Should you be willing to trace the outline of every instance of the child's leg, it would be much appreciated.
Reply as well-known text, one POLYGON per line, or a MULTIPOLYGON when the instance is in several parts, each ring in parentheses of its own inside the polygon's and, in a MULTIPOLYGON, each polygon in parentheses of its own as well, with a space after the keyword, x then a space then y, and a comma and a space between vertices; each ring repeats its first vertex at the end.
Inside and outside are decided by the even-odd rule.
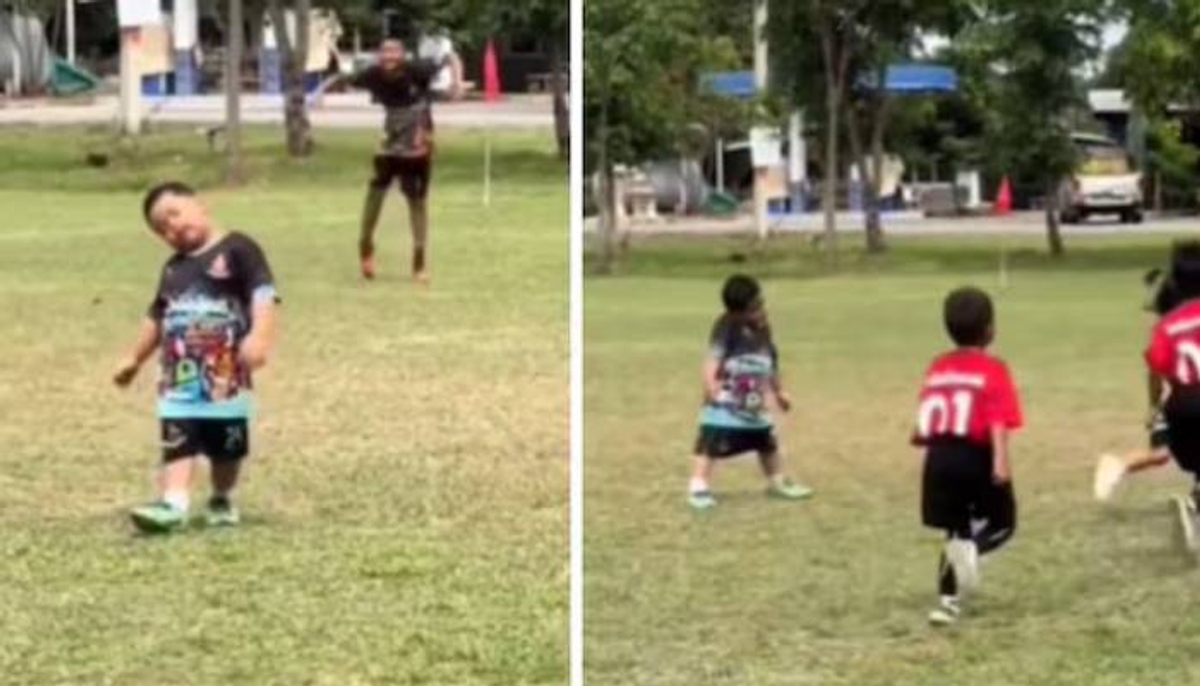
MULTIPOLYGON (((943 547, 939 557, 938 570, 938 591, 940 596, 944 598, 956 598, 958 595, 958 586, 956 576, 953 567, 950 563, 943 547)), ((947 541, 953 540, 954 536, 953 532, 947 530, 946 535, 947 541)))
POLYGON ((693 494, 701 492, 711 492, 710 482, 712 474, 715 468, 716 460, 702 453, 697 453, 692 456, 693 467, 691 477, 689 483, 689 492, 693 494))
POLYGON ((237 484, 241 466, 241 460, 233 461, 214 461, 211 465, 211 479, 213 496, 229 498, 237 484))
POLYGON ((812 489, 794 482, 784 471, 782 454, 778 447, 777 442, 773 434, 768 434, 763 445, 758 448, 759 462, 764 475, 768 482, 768 494, 786 499, 802 499, 812 494, 812 489))
POLYGON ((249 450, 248 422, 244 419, 230 419, 205 422, 203 432, 205 452, 211 461, 211 477, 213 496, 217 498, 228 499, 237 485, 242 462, 249 450))
POLYGON ((1011 483, 995 486, 982 504, 981 511, 985 521, 983 527, 973 535, 980 556, 1002 547, 1015 533, 1016 521, 1016 508, 1014 492, 1011 483))
POLYGON ((159 473, 159 488, 161 501, 182 512, 189 510, 191 485, 197 456, 193 455, 171 458, 163 464, 159 473))
POLYGON ((1139 451, 1126 456, 1125 470, 1126 474, 1130 474, 1149 469, 1159 467, 1168 463, 1171 459, 1169 450, 1164 447, 1159 448, 1154 448, 1147 451, 1139 451))

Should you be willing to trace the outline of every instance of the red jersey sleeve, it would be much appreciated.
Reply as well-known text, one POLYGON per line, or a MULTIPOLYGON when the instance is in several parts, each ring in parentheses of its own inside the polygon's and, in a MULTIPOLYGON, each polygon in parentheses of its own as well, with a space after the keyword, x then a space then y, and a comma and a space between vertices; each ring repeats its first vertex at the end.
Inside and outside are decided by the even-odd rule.
POLYGON ((1007 367, 1002 363, 997 363, 989 383, 987 424, 989 428, 1000 424, 1011 431, 1023 427, 1023 414, 1019 397, 1015 384, 1007 367))
POLYGON ((1160 376, 1167 377, 1171 376, 1172 368, 1172 353, 1171 342, 1161 323, 1154 327, 1150 343, 1145 352, 1145 359, 1149 368, 1160 376))

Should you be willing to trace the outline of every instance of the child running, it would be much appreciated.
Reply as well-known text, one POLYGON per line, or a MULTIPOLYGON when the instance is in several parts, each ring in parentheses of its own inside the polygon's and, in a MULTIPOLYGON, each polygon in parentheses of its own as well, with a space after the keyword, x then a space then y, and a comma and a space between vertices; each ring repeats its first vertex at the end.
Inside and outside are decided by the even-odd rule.
MULTIPOLYGON (((1149 435, 1148 449, 1132 451, 1123 456, 1109 453, 1099 456, 1093 480, 1094 495, 1100 502, 1109 501, 1126 476, 1165 465, 1172 460, 1168 444, 1168 430, 1163 408, 1166 397, 1164 381, 1152 371, 1148 371, 1148 391, 1149 411, 1147 415, 1146 428, 1149 435)), ((1156 322, 1182 303, 1179 292, 1169 271, 1154 269, 1146 274, 1144 281, 1150 292, 1144 308, 1156 315, 1156 322)))
POLYGON ((274 337, 277 296, 271 271, 260 247, 245 234, 221 231, 190 187, 176 181, 155 186, 145 196, 142 213, 151 228, 174 252, 162 269, 159 284, 133 348, 119 364, 112 380, 121 388, 131 384, 144 362, 157 350, 162 364, 158 407, 162 445, 159 500, 131 511, 132 524, 145 533, 166 533, 180 528, 186 523, 195 464, 202 455, 211 461, 212 492, 207 509, 207 523, 212 526, 233 526, 241 519, 232 497, 249 444, 248 420, 251 410, 251 372, 265 365, 274 337))
POLYGON ((960 618, 962 596, 979 586, 979 556, 995 551, 1013 536, 1016 524, 1016 504, 1012 484, 1008 438, 1010 433, 1022 426, 1022 412, 1016 388, 1005 363, 986 352, 995 337, 993 304, 986 292, 967 286, 951 292, 944 301, 944 324, 956 348, 935 358, 927 370, 921 391, 914 443, 925 449, 922 494, 922 518, 925 525, 945 532, 946 542, 938 566, 938 603, 928 616, 932 625, 951 625, 960 618))
POLYGON ((1192 495, 1174 499, 1185 544, 1189 550, 1196 551, 1196 515, 1200 501, 1200 241, 1179 242, 1173 247, 1171 279, 1178 292, 1179 303, 1155 325, 1145 357, 1150 372, 1164 383, 1166 396, 1163 411, 1166 424, 1167 449, 1180 468, 1193 477, 1192 495))
POLYGON ((718 502, 709 486, 717 460, 749 452, 757 453, 768 484, 767 495, 789 500, 804 499, 812 494, 811 489, 796 483, 785 475, 772 421, 767 408, 767 399, 772 398, 779 409, 785 412, 792 406, 788 394, 783 390, 778 368, 778 353, 772 338, 759 283, 746 275, 734 275, 726 281, 722 290, 724 313, 718 317, 712 329, 709 352, 703 367, 705 402, 701 413, 699 434, 695 446, 688 502, 695 510, 708 510, 718 502))

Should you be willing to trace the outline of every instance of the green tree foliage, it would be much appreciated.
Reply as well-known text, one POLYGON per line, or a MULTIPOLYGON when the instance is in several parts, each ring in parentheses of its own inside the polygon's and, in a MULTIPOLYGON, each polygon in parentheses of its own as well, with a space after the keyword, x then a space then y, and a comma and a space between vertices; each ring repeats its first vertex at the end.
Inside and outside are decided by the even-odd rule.
POLYGON ((981 100, 986 117, 986 146, 993 163, 1013 175, 1030 180, 1043 193, 1049 249, 1052 255, 1062 255, 1065 250, 1059 229, 1058 198, 1060 184, 1073 169, 1078 157, 1070 137, 1079 113, 1087 110, 1081 67, 1098 56, 1102 27, 1109 15, 1106 0, 990 0, 980 21, 966 30, 959 44, 974 82, 975 96, 981 100))
POLYGON ((612 194, 612 172, 614 164, 637 162, 674 152, 689 124, 710 119, 714 110, 723 106, 699 92, 699 75, 710 70, 738 67, 737 44, 733 39, 715 34, 712 29, 713 15, 703 11, 712 4, 706 0, 590 0, 585 3, 585 111, 586 169, 600 171, 602 193, 601 222, 607 248, 605 266, 613 259, 612 194))

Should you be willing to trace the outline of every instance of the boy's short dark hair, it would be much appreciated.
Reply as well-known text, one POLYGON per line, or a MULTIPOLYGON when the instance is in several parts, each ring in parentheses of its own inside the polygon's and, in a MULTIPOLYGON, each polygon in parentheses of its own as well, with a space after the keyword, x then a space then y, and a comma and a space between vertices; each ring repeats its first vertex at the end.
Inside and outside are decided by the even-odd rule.
POLYGON ((1185 300, 1200 297, 1200 241, 1192 240, 1175 242, 1172 252, 1171 280, 1180 297, 1185 300))
POLYGON ((154 206, 161 197, 168 194, 174 195, 191 197, 196 195, 195 190, 187 184, 177 181, 168 181, 156 185, 149 189, 145 195, 143 201, 143 212, 144 218, 149 224, 151 212, 154 206))
POLYGON ((988 343, 989 334, 994 322, 993 304, 987 293, 977 287, 960 287, 949 293, 944 302, 944 321, 947 332, 952 340, 959 346, 980 346, 988 343))
POLYGON ((722 300, 727 312, 734 313, 743 313, 749 311, 760 298, 761 290, 759 283, 752 277, 741 274, 736 274, 727 279, 722 290, 722 300))

